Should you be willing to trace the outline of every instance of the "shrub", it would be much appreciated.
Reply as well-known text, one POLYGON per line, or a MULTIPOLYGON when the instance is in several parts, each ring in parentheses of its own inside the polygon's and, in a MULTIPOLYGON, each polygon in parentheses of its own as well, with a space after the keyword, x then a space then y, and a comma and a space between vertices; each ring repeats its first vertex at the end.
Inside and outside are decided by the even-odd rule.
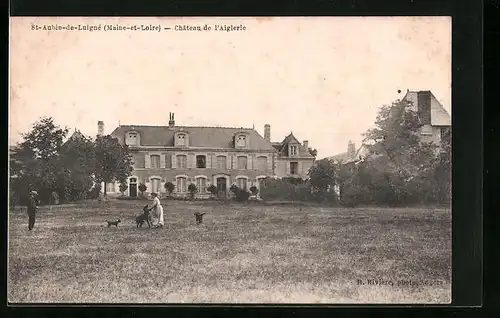
POLYGON ((218 192, 218 190, 216 186, 212 184, 213 185, 210 185, 207 189, 208 192, 211 193, 212 196, 216 196, 218 192))
POLYGON ((138 189, 141 193, 141 196, 144 196, 144 192, 147 190, 147 186, 143 183, 140 183, 138 187, 138 189))
POLYGON ((235 196, 235 200, 238 201, 242 202, 243 201, 248 201, 250 194, 249 192, 243 189, 241 189, 235 185, 234 184, 230 187, 230 191, 232 191, 233 192, 235 196))
POLYGON ((101 185, 100 184, 96 184, 95 186, 88 191, 87 198, 90 199, 94 200, 99 198, 100 193, 101 189, 101 185))
POLYGON ((191 199, 193 199, 195 194, 198 190, 195 184, 191 183, 190 185, 189 183, 188 189, 189 194, 190 192, 191 199))
POLYGON ((164 187, 166 190, 169 196, 171 196, 171 195, 175 188, 175 185, 171 182, 166 182, 164 185, 164 187))
POLYGON ((121 183, 119 186, 119 191, 120 191, 123 196, 124 194, 124 192, 128 189, 128 185, 125 183, 121 183))

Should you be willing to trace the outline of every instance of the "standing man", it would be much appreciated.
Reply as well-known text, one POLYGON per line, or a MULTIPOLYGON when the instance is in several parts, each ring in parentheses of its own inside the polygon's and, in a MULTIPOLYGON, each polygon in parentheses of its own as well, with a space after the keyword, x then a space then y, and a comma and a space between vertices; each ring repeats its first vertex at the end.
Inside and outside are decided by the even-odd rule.
POLYGON ((37 204, 37 199, 38 193, 35 191, 31 191, 29 197, 27 208, 27 211, 29 219, 29 223, 28 228, 30 232, 33 228, 34 228, 36 215, 38 209, 37 204))

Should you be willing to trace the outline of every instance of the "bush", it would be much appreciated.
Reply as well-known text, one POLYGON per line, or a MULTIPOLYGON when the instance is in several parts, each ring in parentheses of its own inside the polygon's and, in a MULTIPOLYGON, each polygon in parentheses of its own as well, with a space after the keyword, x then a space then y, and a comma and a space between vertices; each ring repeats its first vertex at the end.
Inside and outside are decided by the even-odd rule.
POLYGON ((122 194, 123 196, 124 194, 124 192, 128 189, 128 185, 125 183, 121 183, 119 186, 119 190, 122 194))
POLYGON ((216 196, 218 192, 218 190, 216 186, 212 184, 213 185, 210 185, 207 189, 207 191, 211 193, 214 196, 216 196))
POLYGON ((191 183, 190 185, 189 183, 188 190, 189 194, 190 192, 191 199, 193 199, 196 192, 197 194, 198 190, 195 184, 191 183))
POLYGON ((235 200, 238 201, 242 202, 244 201, 248 201, 250 194, 249 192, 243 189, 241 189, 235 185, 234 184, 230 187, 230 191, 232 191, 233 192, 235 196, 235 200))
POLYGON ((88 191, 87 196, 88 199, 94 200, 98 199, 101 191, 101 186, 100 184, 96 184, 95 186, 88 191))
POLYGON ((305 201, 314 199, 314 195, 311 194, 311 188, 309 183, 305 182, 290 182, 290 178, 286 179, 281 179, 276 180, 270 179, 266 180, 261 187, 260 192, 260 196, 265 200, 278 200, 301 201, 305 201))
POLYGON ((138 187, 138 189, 141 193, 141 196, 144 196, 144 192, 147 190, 147 186, 143 183, 140 183, 138 187))
POLYGON ((171 182, 166 182, 164 185, 164 187, 167 192, 170 197, 172 193, 175 189, 175 185, 171 182))

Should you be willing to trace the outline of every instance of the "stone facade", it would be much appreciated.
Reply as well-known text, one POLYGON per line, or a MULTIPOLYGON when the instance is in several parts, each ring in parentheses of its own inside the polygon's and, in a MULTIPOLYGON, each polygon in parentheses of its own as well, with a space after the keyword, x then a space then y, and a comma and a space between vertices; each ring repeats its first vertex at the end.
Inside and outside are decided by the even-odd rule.
MULTIPOLYGON (((172 114, 168 126, 147 126, 127 125, 118 127, 110 134, 121 142, 128 145, 132 153, 134 171, 128 179, 128 188, 124 194, 128 196, 136 196, 140 195, 139 184, 144 183, 147 187, 145 195, 155 191, 164 197, 167 193, 164 183, 171 182, 176 186, 172 196, 184 197, 189 195, 188 186, 192 183, 196 185, 198 190, 196 197, 205 198, 211 196, 206 189, 212 185, 217 187, 219 196, 230 196, 230 186, 234 184, 248 190, 253 186, 259 187, 259 180, 268 177, 282 177, 286 176, 305 177, 315 158, 305 155, 301 145, 300 154, 295 147, 296 155, 290 156, 281 153, 270 141, 270 125, 265 125, 265 134, 267 138, 263 138, 254 128, 198 127, 176 126, 172 114), (290 165, 292 163, 294 171, 290 171, 290 165)), ((107 194, 119 194, 119 184, 107 184, 107 194)), ((103 124, 99 122, 99 133, 103 124)), ((287 146, 291 140, 285 138, 287 146)))

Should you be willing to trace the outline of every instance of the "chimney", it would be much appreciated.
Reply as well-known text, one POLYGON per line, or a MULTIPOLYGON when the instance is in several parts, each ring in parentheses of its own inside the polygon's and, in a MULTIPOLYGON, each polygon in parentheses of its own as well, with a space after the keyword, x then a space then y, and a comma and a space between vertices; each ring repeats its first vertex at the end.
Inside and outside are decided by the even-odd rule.
POLYGON ((104 134, 104 122, 102 121, 98 121, 98 128, 97 135, 99 136, 103 136, 104 134))
POLYGON ((304 140, 303 143, 303 147, 307 149, 309 148, 308 145, 308 140, 304 140))
POLYGON ((353 159, 354 158, 356 154, 355 145, 352 141, 349 141, 348 144, 347 155, 349 159, 353 159))
POLYGON ((168 123, 170 128, 174 128, 175 124, 174 115, 174 113, 169 113, 169 123, 168 123))
POLYGON ((422 124, 426 125, 430 125, 431 123, 431 92, 429 91, 419 91, 417 97, 418 111, 418 115, 422 124))
POLYGON ((268 124, 267 123, 264 127, 264 139, 270 142, 271 142, 271 130, 270 132, 271 126, 268 124))

